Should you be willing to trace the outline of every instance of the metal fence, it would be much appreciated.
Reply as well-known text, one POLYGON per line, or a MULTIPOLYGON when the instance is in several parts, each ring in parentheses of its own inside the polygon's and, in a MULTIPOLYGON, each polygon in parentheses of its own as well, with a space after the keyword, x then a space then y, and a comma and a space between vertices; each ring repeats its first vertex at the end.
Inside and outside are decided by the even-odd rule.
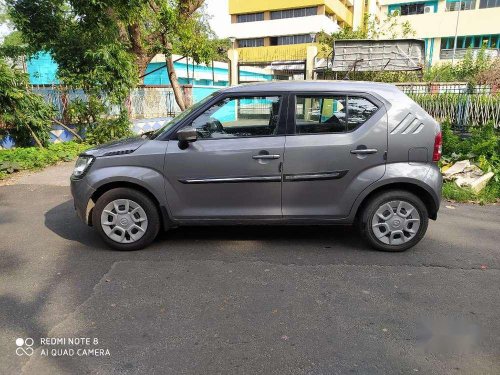
MULTIPOLYGON (((413 83, 396 83, 397 87, 407 94, 420 105, 430 114, 439 121, 449 121, 457 130, 466 131, 471 126, 479 126, 492 121, 496 127, 500 129, 500 93, 496 92, 488 85, 471 86, 462 82, 440 83, 413 83)), ((127 103, 132 120, 142 119, 163 118, 171 117, 180 112, 171 87, 167 86, 141 86, 132 92, 127 103)), ((81 90, 69 90, 57 85, 43 86, 34 84, 33 91, 41 95, 59 111, 61 120, 69 103, 76 99, 86 100, 86 94, 81 90)), ((196 89, 191 86, 184 86, 185 93, 196 101, 200 99, 196 94, 196 89)), ((111 106, 109 115, 118 115, 118 108, 111 106)))
POLYGON ((500 93, 495 93, 490 86, 485 85, 475 86, 470 86, 465 83, 405 83, 396 85, 416 102, 438 121, 449 121, 453 127, 458 131, 465 132, 472 126, 480 126, 492 122, 497 129, 500 129, 500 93))
POLYGON ((129 111, 132 119, 149 118, 171 117, 181 112, 179 107, 175 99, 173 91, 171 87, 148 87, 144 86, 136 89, 131 94, 129 100, 129 111))
MULTIPOLYGON (((171 117, 181 112, 179 107, 176 102, 172 87, 165 85, 160 86, 141 86, 132 91, 127 101, 129 112, 131 119, 142 119, 166 117, 171 117)), ((59 115, 59 120, 63 119, 69 104, 76 99, 87 101, 87 95, 81 90, 68 89, 60 85, 32 85, 33 92, 42 95, 48 103, 52 104, 56 109, 59 115)), ((108 115, 113 116, 118 115, 120 109, 116 106, 110 105, 108 108, 108 115)), ((190 99, 192 95, 192 85, 181 86, 185 94, 190 99)))

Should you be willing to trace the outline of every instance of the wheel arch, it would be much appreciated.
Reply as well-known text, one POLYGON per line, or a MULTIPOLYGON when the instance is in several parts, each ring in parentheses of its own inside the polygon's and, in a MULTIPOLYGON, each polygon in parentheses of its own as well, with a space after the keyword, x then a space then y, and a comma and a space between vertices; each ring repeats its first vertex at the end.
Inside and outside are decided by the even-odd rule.
POLYGON ((355 219, 357 219, 364 208, 373 197, 383 192, 391 190, 403 190, 408 191, 414 194, 422 200, 427 209, 429 218, 433 220, 437 219, 437 213, 439 209, 439 204, 428 189, 415 181, 391 181, 374 187, 370 190, 363 193, 356 201, 353 209, 355 219))
POLYGON ((92 201, 92 207, 89 209, 87 209, 87 221, 89 225, 92 225, 92 211, 97 200, 106 192, 116 188, 127 188, 132 189, 138 191, 142 193, 152 200, 156 207, 157 207, 161 222, 161 224, 165 229, 171 227, 169 217, 166 208, 161 204, 159 199, 147 188, 139 183, 131 181, 115 181, 107 182, 99 186, 94 192, 89 199, 92 201))

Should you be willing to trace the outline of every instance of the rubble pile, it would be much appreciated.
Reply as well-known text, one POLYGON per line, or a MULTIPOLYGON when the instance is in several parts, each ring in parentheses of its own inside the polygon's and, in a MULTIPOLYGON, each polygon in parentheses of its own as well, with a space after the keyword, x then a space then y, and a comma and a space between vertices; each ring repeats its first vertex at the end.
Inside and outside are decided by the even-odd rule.
POLYGON ((494 175, 493 172, 484 173, 477 165, 471 163, 470 160, 463 160, 457 162, 452 165, 447 165, 442 168, 442 173, 445 180, 454 181, 460 187, 470 187, 475 193, 479 193, 487 184, 494 175))

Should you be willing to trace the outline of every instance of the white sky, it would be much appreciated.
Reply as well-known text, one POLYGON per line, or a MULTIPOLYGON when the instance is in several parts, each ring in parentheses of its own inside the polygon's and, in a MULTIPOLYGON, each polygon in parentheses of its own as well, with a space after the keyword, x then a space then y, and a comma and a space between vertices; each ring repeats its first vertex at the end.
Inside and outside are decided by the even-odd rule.
MULTIPOLYGON (((210 24, 212 28, 219 38, 229 37, 230 16, 228 13, 228 0, 205 0, 206 12, 210 19, 210 24)), ((0 41, 9 31, 6 25, 0 25, 0 41)))
POLYGON ((228 12, 228 0, 205 0, 206 10, 207 15, 211 16, 210 23, 212 28, 218 37, 222 38, 229 37, 231 18, 228 12))
POLYGON ((1 26, 0 24, 0 40, 2 40, 5 35, 8 34, 9 30, 6 25, 2 24, 1 26))

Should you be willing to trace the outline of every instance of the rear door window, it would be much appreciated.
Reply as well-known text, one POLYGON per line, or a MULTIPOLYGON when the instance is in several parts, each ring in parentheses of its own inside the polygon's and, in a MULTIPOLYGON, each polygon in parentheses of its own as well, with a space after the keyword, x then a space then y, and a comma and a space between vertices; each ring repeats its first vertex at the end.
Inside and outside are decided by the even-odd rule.
POLYGON ((346 129, 346 111, 345 96, 312 97, 298 96, 296 102, 295 123, 296 121, 296 134, 303 134, 330 133, 344 132, 346 129))
POLYGON ((296 134, 344 133, 355 130, 361 126, 378 111, 378 107, 370 101, 363 97, 339 95, 311 96, 300 96, 296 96, 295 119, 295 130, 296 134))
POLYGON ((365 98, 361 97, 349 96, 347 100, 348 104, 348 109, 347 130, 350 131, 357 129, 359 127, 372 117, 378 109, 374 104, 365 98))

